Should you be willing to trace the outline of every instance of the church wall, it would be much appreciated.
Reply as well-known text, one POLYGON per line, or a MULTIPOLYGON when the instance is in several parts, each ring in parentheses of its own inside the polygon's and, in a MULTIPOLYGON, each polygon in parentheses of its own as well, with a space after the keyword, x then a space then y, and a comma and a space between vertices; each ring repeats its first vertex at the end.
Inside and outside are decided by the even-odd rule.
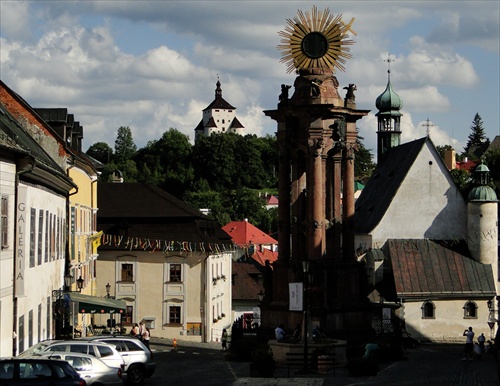
POLYGON ((435 310, 435 318, 422 318, 422 311, 423 301, 410 302, 405 300, 404 304, 404 312, 407 332, 414 337, 425 341, 428 340, 440 342, 458 342, 465 343, 464 330, 471 326, 475 334, 475 342, 480 334, 484 333, 486 339, 490 339, 490 330, 487 324, 489 313, 486 300, 476 301, 477 309, 477 318, 464 318, 464 307, 470 299, 461 299, 457 300, 434 300, 435 310))
POLYGON ((467 210, 465 200, 453 182, 438 154, 430 143, 426 143, 417 157, 414 164, 410 169, 382 220, 372 233, 372 247, 379 248, 390 238, 398 239, 402 238, 455 239, 464 238, 467 232, 467 210))

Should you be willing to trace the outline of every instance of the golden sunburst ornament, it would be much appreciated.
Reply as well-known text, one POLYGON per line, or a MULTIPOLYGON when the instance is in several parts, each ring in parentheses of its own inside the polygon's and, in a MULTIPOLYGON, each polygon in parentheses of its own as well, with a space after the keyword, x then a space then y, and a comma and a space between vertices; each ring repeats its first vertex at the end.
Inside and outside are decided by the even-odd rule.
POLYGON ((320 12, 314 5, 311 13, 298 11, 298 16, 287 20, 287 25, 284 30, 277 32, 282 38, 278 49, 283 51, 280 62, 287 64, 287 73, 306 68, 330 68, 334 73, 336 69, 345 71, 343 64, 352 57, 347 46, 354 44, 353 40, 348 39, 349 32, 356 34, 351 28, 354 18, 347 24, 342 21, 342 15, 332 15, 328 8, 320 12))

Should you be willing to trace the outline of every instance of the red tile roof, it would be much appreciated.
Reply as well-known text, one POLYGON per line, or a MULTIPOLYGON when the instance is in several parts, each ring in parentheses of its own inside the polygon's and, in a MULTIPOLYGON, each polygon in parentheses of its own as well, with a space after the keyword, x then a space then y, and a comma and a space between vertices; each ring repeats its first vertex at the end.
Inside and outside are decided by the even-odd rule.
POLYGON ((278 244, 277 240, 276 240, 247 221, 232 221, 221 228, 231 237, 233 242, 237 245, 242 248, 250 245, 271 244, 278 244))
POLYGON ((466 160, 468 161, 462 162, 456 162, 456 169, 462 170, 466 170, 467 172, 472 173, 479 163, 481 161, 466 160))
POLYGON ((257 251, 252 255, 252 259, 253 259, 258 263, 263 266, 265 266, 265 262, 268 261, 272 264, 273 263, 278 259, 278 252, 274 252, 270 250, 266 249, 262 250, 264 251, 257 251))

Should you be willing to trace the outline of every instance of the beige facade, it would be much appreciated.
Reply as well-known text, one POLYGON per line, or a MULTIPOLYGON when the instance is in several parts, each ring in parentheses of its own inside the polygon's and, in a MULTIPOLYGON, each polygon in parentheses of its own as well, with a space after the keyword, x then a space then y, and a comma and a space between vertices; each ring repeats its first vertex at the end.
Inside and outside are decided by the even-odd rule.
MULTIPOLYGON (((199 252, 187 252, 183 253, 155 251, 108 251, 100 249, 97 264, 97 271, 99 279, 96 296, 105 296, 105 286, 108 282, 111 287, 110 296, 127 302, 127 314, 122 317, 123 325, 129 333, 132 324, 142 321, 150 327, 152 336, 197 342, 216 341, 220 339, 223 328, 229 328, 231 324, 231 270, 232 252, 210 254, 199 252)), ((104 316, 94 315, 95 321, 98 325, 104 316)))

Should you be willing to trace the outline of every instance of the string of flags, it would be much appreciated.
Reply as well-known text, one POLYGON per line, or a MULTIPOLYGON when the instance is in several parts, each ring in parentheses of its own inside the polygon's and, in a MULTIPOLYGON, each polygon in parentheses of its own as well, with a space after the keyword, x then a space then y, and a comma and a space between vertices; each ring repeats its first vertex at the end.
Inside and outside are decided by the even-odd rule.
POLYGON ((168 240, 152 239, 137 237, 129 237, 106 234, 102 232, 101 237, 97 241, 95 248, 101 245, 106 246, 111 246, 117 248, 132 250, 142 249, 151 253, 156 252, 161 252, 165 253, 170 252, 194 252, 217 253, 232 252, 236 250, 235 244, 226 244, 202 242, 195 242, 168 240))

